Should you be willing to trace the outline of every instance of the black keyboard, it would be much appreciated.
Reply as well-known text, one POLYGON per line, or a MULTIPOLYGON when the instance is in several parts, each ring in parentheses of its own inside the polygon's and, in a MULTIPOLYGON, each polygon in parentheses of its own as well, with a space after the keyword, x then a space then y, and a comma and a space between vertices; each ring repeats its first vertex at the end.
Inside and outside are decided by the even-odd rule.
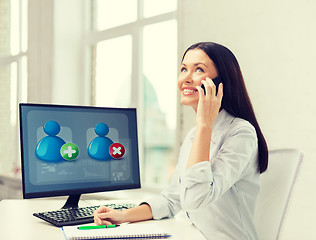
MULTIPOLYGON (((88 206, 90 207, 74 208, 62 209, 54 211, 35 213, 33 215, 54 225, 58 227, 60 227, 70 225, 76 225, 81 224, 90 223, 94 222, 93 212, 98 208, 101 206, 88 206)), ((135 204, 127 203, 117 203, 113 204, 105 204, 104 206, 110 207, 114 209, 121 210, 131 208, 136 206, 135 204)))

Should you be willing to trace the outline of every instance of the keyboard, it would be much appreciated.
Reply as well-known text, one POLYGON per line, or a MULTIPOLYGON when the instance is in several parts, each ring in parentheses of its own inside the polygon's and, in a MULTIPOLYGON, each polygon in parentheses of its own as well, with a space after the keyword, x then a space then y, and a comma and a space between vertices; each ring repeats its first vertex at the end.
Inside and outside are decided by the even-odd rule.
MULTIPOLYGON (((50 223, 58 227, 66 226, 71 225, 76 225, 81 224, 90 223, 94 222, 94 218, 93 213, 96 209, 100 207, 100 205, 98 206, 92 206, 77 208, 60 209, 60 210, 44 212, 34 213, 33 216, 37 217, 50 223)), ((129 203, 115 203, 111 204, 104 204, 104 206, 111 207, 111 208, 119 210, 128 209, 136 206, 135 204, 129 203)))

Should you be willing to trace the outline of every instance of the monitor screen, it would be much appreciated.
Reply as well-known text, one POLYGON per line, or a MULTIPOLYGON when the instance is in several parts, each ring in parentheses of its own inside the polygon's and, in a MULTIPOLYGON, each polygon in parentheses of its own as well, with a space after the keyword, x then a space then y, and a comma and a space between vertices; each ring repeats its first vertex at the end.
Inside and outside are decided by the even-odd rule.
POLYGON ((23 190, 23 198, 30 198, 69 195, 78 195, 86 193, 139 188, 140 184, 138 149, 136 108, 110 108, 83 106, 73 106, 42 104, 31 104, 21 103, 19 107, 20 113, 20 130, 23 190))

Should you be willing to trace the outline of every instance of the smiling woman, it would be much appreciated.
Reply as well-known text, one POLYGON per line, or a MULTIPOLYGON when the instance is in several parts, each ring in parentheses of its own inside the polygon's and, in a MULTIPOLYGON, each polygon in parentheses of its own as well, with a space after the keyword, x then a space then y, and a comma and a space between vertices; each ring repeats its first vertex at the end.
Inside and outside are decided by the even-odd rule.
POLYGON ((253 112, 238 63, 232 52, 223 46, 212 42, 205 42, 192 45, 184 54, 178 79, 178 84, 181 95, 181 103, 192 107, 196 113, 196 126, 189 132, 182 145, 177 165, 170 186, 162 192, 160 196, 149 199, 137 207, 122 211, 118 211, 105 207, 100 207, 94 214, 95 224, 117 224, 152 219, 159 219, 175 216, 182 208, 190 220, 202 233, 208 239, 258 239, 253 219, 256 199, 259 191, 259 175, 266 170, 268 161, 267 156, 267 146, 253 112), (218 93, 211 78, 215 78, 220 73, 223 83, 219 84, 218 93), (236 85, 238 90, 230 93, 229 89, 236 85), (252 114, 243 115, 245 109, 252 114), (201 87, 202 83, 205 87, 205 94, 201 87))
POLYGON ((188 105, 193 107, 196 112, 197 109, 199 95, 197 87, 201 85, 203 80, 205 80, 207 76, 212 79, 218 76, 217 70, 213 61, 207 56, 205 52, 199 49, 196 49, 191 51, 187 52, 182 61, 180 69, 180 74, 178 78, 178 86, 181 93, 181 103, 184 105, 188 105))

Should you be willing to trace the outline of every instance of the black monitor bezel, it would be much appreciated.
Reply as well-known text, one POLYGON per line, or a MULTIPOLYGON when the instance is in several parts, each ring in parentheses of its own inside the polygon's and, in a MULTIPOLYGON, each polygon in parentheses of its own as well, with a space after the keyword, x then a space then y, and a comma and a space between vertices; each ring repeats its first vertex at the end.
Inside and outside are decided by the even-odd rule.
POLYGON ((21 162, 22 182, 23 198, 26 199, 36 198, 51 197, 63 196, 74 195, 78 195, 90 193, 104 192, 109 191, 124 190, 141 188, 140 176, 139 157, 138 140, 137 117, 137 113, 136 108, 125 108, 103 107, 90 106, 68 105, 47 104, 29 103, 19 103, 19 112, 20 134, 21 162), (48 107, 52 108, 56 107, 61 108, 91 109, 106 110, 111 110, 124 111, 128 110, 134 112, 135 130, 136 146, 133 146, 136 155, 138 160, 134 163, 137 170, 137 178, 135 183, 123 185, 110 186, 98 187, 94 188, 70 189, 61 190, 55 191, 51 191, 33 192, 27 193, 25 187, 26 176, 25 171, 24 160, 23 137, 22 114, 22 109, 24 106, 39 107, 48 107))

